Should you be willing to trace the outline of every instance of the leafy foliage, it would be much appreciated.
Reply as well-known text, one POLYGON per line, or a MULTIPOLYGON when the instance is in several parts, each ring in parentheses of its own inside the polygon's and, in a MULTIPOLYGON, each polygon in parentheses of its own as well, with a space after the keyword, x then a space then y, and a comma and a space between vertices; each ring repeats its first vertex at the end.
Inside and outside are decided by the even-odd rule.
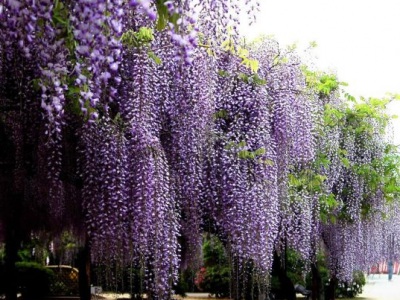
MULTIPOLYGON (((200 289, 216 295, 217 298, 224 298, 229 296, 230 292, 230 279, 231 269, 229 266, 227 254, 220 240, 216 236, 212 236, 212 235, 205 239, 203 246, 203 252, 204 266, 205 274, 202 274, 203 278, 198 282, 198 286, 200 289)), ((202 270, 198 271, 202 273, 202 270)))
POLYGON ((41 265, 37 263, 31 262, 19 262, 16 264, 17 270, 18 286, 20 287, 20 291, 25 299, 37 299, 41 297, 45 296, 49 293, 52 280, 54 276, 52 272, 41 265))
POLYGON ((338 285, 337 291, 336 292, 338 296, 338 298, 354 298, 358 295, 362 293, 363 286, 366 284, 366 281, 364 273, 360 271, 355 271, 353 275, 353 280, 350 282, 340 282, 338 285))

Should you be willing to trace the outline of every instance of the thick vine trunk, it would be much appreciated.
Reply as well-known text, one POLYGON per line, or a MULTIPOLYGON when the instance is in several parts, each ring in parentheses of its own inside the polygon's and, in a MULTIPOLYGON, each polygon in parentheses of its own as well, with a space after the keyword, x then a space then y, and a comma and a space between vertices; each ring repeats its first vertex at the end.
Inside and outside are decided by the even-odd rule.
MULTIPOLYGON (((22 206, 23 196, 20 194, 16 194, 11 191, 5 192, 8 197, 8 200, 5 206, 5 246, 5 290, 6 300, 16 300, 18 291, 16 263, 18 260, 18 254, 23 238, 21 228, 21 222, 22 206)), ((9 188, 13 188, 12 183, 9 188)))
POLYGON ((91 259, 90 248, 88 242, 86 242, 85 245, 80 251, 78 255, 79 282, 79 289, 80 299, 83 300, 90 300, 91 298, 91 292, 90 288, 91 278, 91 259))
POLYGON ((281 289, 286 300, 296 300, 296 294, 295 290, 294 285, 288 276, 287 277, 286 267, 282 265, 282 261, 276 250, 274 250, 274 259, 275 269, 277 273, 281 287, 281 289))
POLYGON ((284 291, 285 299, 290 300, 296 300, 296 294, 293 283, 292 282, 287 276, 285 272, 284 272, 279 275, 280 284, 281 283, 282 290, 284 291))
POLYGON ((337 279, 334 275, 330 280, 330 282, 327 288, 326 299, 327 300, 335 300, 336 298, 336 288, 338 280, 337 279))
POLYGON ((313 263, 311 266, 312 278, 312 300, 325 300, 324 294, 323 291, 322 279, 320 273, 318 269, 318 265, 317 263, 313 263))
POLYGON ((239 277, 239 273, 238 266, 234 258, 230 263, 231 267, 230 286, 230 298, 236 300, 240 299, 240 293, 241 295, 239 288, 240 282, 239 277))
POLYGON ((17 274, 15 264, 18 259, 18 252, 20 243, 20 239, 18 236, 18 231, 12 228, 7 228, 6 238, 5 243, 5 276, 4 280, 5 280, 4 284, 5 290, 6 300, 16 300, 17 298, 18 287, 17 284, 17 274))
POLYGON ((230 298, 237 300, 250 300, 259 299, 261 291, 262 285, 256 278, 257 275, 254 270, 254 266, 252 262, 243 263, 243 261, 240 265, 236 258, 231 263, 231 277, 230 298))
POLYGON ((4 290, 7 300, 13 300, 17 299, 17 276, 15 264, 18 259, 18 251, 20 247, 22 238, 20 228, 22 197, 15 188, 14 182, 15 170, 15 148, 0 117, 0 221, 2 221, 5 247, 4 268, 4 281, 0 283, 0 284, 4 286, 4 290))

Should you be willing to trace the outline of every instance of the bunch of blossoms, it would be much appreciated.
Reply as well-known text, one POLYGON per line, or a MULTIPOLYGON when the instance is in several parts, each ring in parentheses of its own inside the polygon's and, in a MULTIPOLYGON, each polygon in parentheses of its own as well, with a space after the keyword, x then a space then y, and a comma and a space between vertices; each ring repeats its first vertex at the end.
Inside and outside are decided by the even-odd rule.
POLYGON ((274 149, 275 144, 271 135, 269 101, 263 81, 250 72, 248 68, 241 64, 241 58, 226 52, 218 55, 218 80, 216 84, 216 102, 215 123, 212 135, 208 145, 207 154, 207 163, 205 171, 206 184, 204 210, 210 226, 220 233, 225 243, 229 245, 232 256, 238 259, 242 265, 249 260, 253 261, 257 269, 263 272, 267 272, 271 269, 273 244, 277 231, 278 200, 277 195, 277 179, 275 163, 276 157, 274 149), (255 77, 259 80, 252 81, 255 77))
MULTIPOLYGON (((6 57, 19 56, 22 61, 28 61, 32 67, 32 71, 13 63, 14 71, 29 81, 26 89, 40 90, 41 94, 40 104, 45 115, 44 119, 46 128, 44 133, 47 137, 43 151, 47 152, 47 159, 43 161, 47 169, 47 176, 50 183, 50 203, 54 204, 52 208, 56 214, 62 211, 63 201, 63 184, 58 180, 61 172, 61 152, 62 126, 63 126, 66 85, 62 83, 62 77, 67 75, 66 58, 67 54, 64 48, 64 42, 57 37, 59 29, 52 19, 52 1, 41 1, 37 3, 33 1, 6 1, 2 9, 5 16, 2 20, 2 27, 8 30, 2 30, 3 46, 6 57)), ((26 100, 35 107, 37 94, 26 100)))
POLYGON ((360 235, 362 228, 359 223, 351 224, 344 222, 339 222, 334 226, 330 226, 324 227, 322 236, 325 244, 329 250, 329 255, 328 262, 331 273, 331 277, 339 279, 341 281, 350 282, 353 278, 353 273, 357 268, 358 257, 362 251, 360 247, 362 244, 360 239, 360 235))
MULTIPOLYGON (((119 89, 120 103, 120 114, 119 121, 123 126, 125 132, 127 161, 125 168, 127 182, 126 187, 127 199, 126 224, 128 239, 127 258, 144 267, 146 288, 155 297, 162 299, 166 298, 177 275, 179 245, 177 241, 179 228, 178 219, 178 213, 174 188, 167 152, 165 148, 164 134, 168 129, 165 123, 165 95, 162 83, 170 81, 170 77, 173 73, 168 70, 167 62, 173 50, 166 36, 160 33, 152 46, 158 59, 161 59, 162 66, 158 66, 156 62, 149 56, 146 46, 135 47, 128 44, 124 46, 122 53, 120 74, 122 79, 119 89), (161 44, 167 47, 161 47, 156 50, 161 44)), ((136 24, 142 27, 147 25, 147 20, 142 18, 142 23, 136 24)))
POLYGON ((121 15, 121 11, 116 8, 123 2, 110 3, 100 5, 86 1, 76 1, 65 3, 58 1, 45 0, 41 1, 6 1, 2 10, 7 17, 3 19, 3 27, 8 29, 1 32, 5 37, 5 51, 18 51, 35 66, 31 75, 24 70, 20 70, 22 75, 28 77, 30 90, 38 90, 42 93, 40 99, 30 99, 34 102, 38 100, 44 113, 42 121, 46 124, 46 129, 42 133, 48 137, 43 140, 47 159, 41 161, 46 164, 42 169, 47 169, 49 184, 50 205, 56 215, 62 212, 64 193, 64 185, 61 179, 63 136, 63 130, 69 121, 66 110, 84 114, 90 118, 96 118, 97 114, 95 110, 99 98, 90 91, 96 83, 95 90, 104 96, 102 105, 106 106, 113 91, 103 77, 109 77, 107 73, 109 69, 116 71, 118 66, 110 64, 112 59, 118 56, 118 51, 111 53, 111 49, 118 49, 118 43, 116 37, 121 29, 116 18, 121 15), (87 61, 88 50, 99 55, 91 61, 87 61), (108 34, 99 34, 108 25, 108 34), (102 24, 91 22, 93 17, 102 24), (85 26, 82 21, 87 21, 91 25, 85 26), (110 14, 104 18, 106 9, 110 14), (93 79, 93 84, 85 84, 93 79), (82 72, 82 65, 84 69, 84 76, 82 72))
POLYGON ((82 130, 81 134, 82 138, 80 147, 82 152, 81 158, 83 186, 84 185, 82 197, 83 203, 83 207, 85 211, 87 232, 91 239, 91 243, 93 250, 93 255, 97 260, 108 259, 107 255, 112 256, 117 256, 120 249, 124 247, 124 242, 128 238, 126 230, 124 226, 127 218, 126 213, 128 209, 127 196, 127 177, 125 166, 127 164, 126 145, 126 140, 118 127, 112 121, 109 117, 102 116, 96 123, 87 123, 82 130), (108 246, 111 249, 103 249, 108 246), (109 243, 112 239, 114 243, 109 243))
POLYGON ((368 191, 368 196, 364 200, 365 202, 364 207, 370 208, 367 214, 363 220, 363 225, 365 229, 363 233, 364 242, 363 247, 365 253, 363 263, 364 269, 379 262, 390 260, 395 260, 399 257, 397 252, 399 240, 398 225, 399 220, 398 213, 399 207, 396 198, 396 189, 398 178, 398 158, 397 149, 390 143, 391 139, 384 140, 381 136, 379 142, 387 145, 380 159, 380 167, 375 172, 371 172, 367 177, 371 177, 375 174, 381 178, 385 178, 380 184, 380 190, 376 193, 371 193, 374 189, 370 187, 368 191))
MULTIPOLYGON (((290 204, 290 208, 291 213, 286 213, 285 217, 281 224, 285 231, 285 239, 286 245, 299 253, 304 261, 311 262, 315 256, 316 252, 316 245, 318 245, 319 236, 320 232, 319 227, 320 210, 319 205, 319 194, 312 191, 308 191, 307 188, 299 188, 298 186, 294 186, 289 190, 290 204)), ((285 244, 280 245, 285 247, 285 244)))
MULTIPOLYGON (((343 165, 343 160, 339 158, 335 161, 331 160, 331 167, 335 162, 341 165, 339 168, 333 167, 340 170, 340 174, 337 178, 332 187, 332 192, 335 196, 338 206, 335 213, 338 220, 334 223, 324 224, 322 230, 323 241, 329 250, 329 264, 333 274, 340 280, 350 282, 352 279, 352 273, 355 268, 357 251, 361 248, 362 236, 361 201, 363 195, 362 188, 362 183, 358 177, 347 167, 343 165)), ((340 140, 341 149, 345 149, 352 167, 353 166, 355 157, 351 155, 354 148, 354 140, 352 135, 346 134, 340 140)), ((341 155, 336 153, 335 155, 341 155)))
MULTIPOLYGON (((201 213, 198 202, 200 198, 199 193, 202 186, 201 167, 202 148, 213 109, 213 98, 207 90, 212 83, 212 72, 199 67, 207 63, 212 70, 211 60, 202 51, 189 53, 196 64, 186 67, 179 63, 174 63, 176 56, 176 42, 167 39, 171 34, 161 32, 155 39, 137 47, 126 45, 122 49, 120 68, 121 83, 119 87, 118 107, 125 134, 124 151, 127 157, 125 170, 127 185, 126 191, 127 211, 120 214, 131 216, 127 225, 127 246, 128 259, 145 261, 147 289, 157 297, 162 298, 166 296, 176 276, 179 248, 177 244, 178 221, 177 208, 182 212, 182 231, 188 243, 189 260, 193 260, 200 243, 200 227, 201 213), (194 81, 199 75, 204 81, 194 81), (148 47, 153 51, 151 56, 148 47)), ((152 4, 147 5, 144 1, 130 4, 134 6, 133 10, 127 9, 122 21, 124 33, 131 29, 135 32, 144 27, 151 28, 154 17, 151 12, 152 4)), ((111 150, 106 150, 102 155, 113 155, 111 150)), ((107 195, 107 201, 117 201, 107 195)), ((125 202, 124 197, 119 195, 120 201, 125 202)))
MULTIPOLYGON (((369 246, 365 241, 365 235, 371 226, 370 216, 380 218, 385 210, 385 194, 384 183, 386 170, 384 159, 385 140, 383 136, 386 122, 381 122, 379 111, 374 114, 362 114, 367 104, 370 110, 376 109, 371 102, 359 103, 352 108, 348 108, 343 115, 342 131, 339 137, 339 143, 340 147, 336 153, 337 159, 331 161, 331 165, 336 162, 341 165, 335 168, 340 170, 340 174, 332 186, 332 191, 339 205, 336 210, 337 224, 327 224, 323 226, 323 237, 329 251, 330 266, 334 275, 341 280, 350 281, 355 268, 366 269, 366 264, 376 255, 375 251, 368 250, 369 246), (359 254, 364 253, 364 257, 359 254)), ((371 233, 371 240, 375 234, 380 237, 380 233, 371 233)), ((381 230, 383 226, 376 226, 376 230, 381 230)), ((378 248, 381 243, 377 243, 378 248)))
POLYGON ((200 265, 202 239, 201 228, 203 215, 201 205, 205 177, 202 172, 204 165, 205 149, 211 130, 215 108, 215 61, 202 49, 198 49, 192 54, 193 64, 187 68, 173 62, 173 52, 157 54, 162 58, 164 63, 159 69, 160 73, 168 74, 168 77, 161 81, 158 87, 160 105, 163 109, 161 141, 168 157, 177 202, 181 212, 181 226, 183 245, 182 267, 190 266, 197 269, 200 265))
POLYGON ((76 58, 76 63, 74 67, 75 84, 80 90, 79 104, 83 113, 91 115, 87 108, 95 108, 99 105, 107 109, 108 103, 113 102, 116 95, 116 85, 120 80, 117 73, 120 61, 121 49, 120 37, 122 33, 122 18, 126 7, 122 0, 104 1, 81 0, 76 2, 71 7, 70 21, 73 29, 73 37, 77 44, 73 51, 76 58))
POLYGON ((385 253, 385 249, 387 246, 387 240, 385 240, 384 235, 386 229, 386 223, 380 212, 379 213, 367 220, 364 220, 363 229, 364 227, 363 236, 363 251, 359 258, 360 261, 359 264, 368 271, 368 267, 369 268, 387 259, 383 253, 385 253))
MULTIPOLYGON (((313 123, 317 126, 315 130, 315 161, 305 169, 310 174, 308 186, 312 187, 314 180, 319 178, 316 185, 317 189, 313 192, 315 202, 312 208, 314 215, 312 225, 313 229, 311 243, 311 261, 315 260, 321 236, 325 244, 332 247, 332 252, 343 248, 335 246, 344 237, 354 238, 353 244, 359 245, 361 228, 357 212, 356 198, 360 196, 358 188, 361 184, 359 180, 355 179, 348 183, 349 188, 353 191, 347 202, 353 213, 354 221, 346 227, 346 223, 339 217, 340 222, 333 224, 327 224, 330 214, 337 214, 343 206, 341 196, 344 185, 343 177, 348 176, 348 171, 342 160, 342 154, 347 151, 342 149, 345 143, 348 148, 352 148, 352 135, 348 135, 346 140, 343 134, 342 121, 343 113, 346 109, 343 100, 338 97, 337 89, 338 85, 334 76, 316 72, 305 69, 305 73, 309 96, 313 103, 314 117, 313 123), (327 86, 326 79, 330 80, 333 85, 327 86), (334 237, 330 235, 331 231, 334 237), (336 84, 331 81, 335 80, 336 84), (334 228, 328 227, 332 225, 334 228)), ((342 257, 338 259, 334 258, 334 263, 331 259, 331 266, 341 262, 345 265, 350 267, 355 264, 354 257, 350 253, 346 260, 342 257)), ((333 273, 343 277, 349 277, 350 272, 344 271, 340 268, 334 268, 333 273)), ((295 180, 294 188, 298 189, 301 185, 295 180)), ((348 250, 354 250, 352 244, 348 250)))
POLYGON ((210 42, 215 46, 220 44, 219 43, 229 37, 237 40, 238 34, 236 26, 240 25, 239 18, 240 12, 246 8, 251 22, 255 20, 255 15, 258 10, 259 2, 249 0, 244 3, 238 0, 234 1, 222 0, 224 1, 210 0, 191 1, 189 0, 171 1, 169 0, 162 3, 152 0, 130 0, 129 4, 140 12, 145 14, 151 20, 156 21, 156 26, 160 29, 167 28, 171 41, 174 46, 174 59, 179 60, 183 59, 187 64, 191 64, 193 60, 192 54, 193 54, 198 45, 198 32, 211 36, 210 42), (231 31, 228 29, 233 29, 233 35, 231 31))
MULTIPOLYGON (((7 206, 22 205, 20 212, 15 214, 7 226, 13 226, 18 223, 19 218, 23 219, 23 229, 27 235, 38 229, 57 234, 73 221, 66 217, 65 209, 76 204, 75 198, 67 198, 73 189, 67 182, 66 173, 62 174, 62 161, 69 145, 64 144, 65 114, 65 98, 66 88, 62 81, 67 72, 67 53, 62 40, 58 37, 59 29, 51 17, 52 5, 47 1, 2 1, 0 20, 1 51, 0 88, 2 126, 7 129, 7 137, 12 145, 4 148, 10 153, 10 162, 15 162, 10 187, 13 193, 21 195, 21 202, 6 194, 1 204, 7 206), (67 206, 64 199, 72 199, 67 206)), ((75 211, 74 217, 82 216, 75 211)))
MULTIPOLYGON (((198 203, 200 199, 200 191, 204 180, 199 172, 202 167, 205 141, 212 114, 214 108, 212 90, 215 74, 211 58, 203 51, 193 51, 192 57, 196 63, 189 67, 174 63, 175 52, 164 35, 160 33, 152 43, 152 48, 161 62, 161 66, 155 71, 155 64, 142 49, 132 49, 123 53, 130 59, 124 59, 122 64, 123 80, 131 78, 133 74, 140 74, 137 80, 139 93, 147 99, 151 99, 151 109, 145 113, 146 107, 142 104, 135 107, 130 100, 122 104, 125 118, 131 122, 132 118, 146 126, 152 125, 148 131, 160 136, 161 142, 166 152, 171 167, 173 184, 177 202, 182 212, 182 233, 186 241, 184 245, 187 260, 189 263, 196 258, 201 240, 200 230, 201 216, 201 211, 198 203), (151 92, 153 87, 160 92, 156 95, 151 92), (142 114, 145 121, 136 119, 138 115, 142 114), (128 62, 136 61, 137 67, 128 62), (152 115, 160 113, 157 118, 152 115), (199 76, 201 80, 195 80, 199 76)), ((152 25, 143 20, 135 23, 124 23, 133 28, 152 25)), ((133 94, 129 92, 125 85, 122 89, 130 99, 133 94)), ((151 14, 147 15, 151 20, 151 14)))
POLYGON ((196 18, 193 6, 191 1, 166 1, 161 3, 159 2, 148 0, 132 0, 128 3, 140 14, 144 14, 152 21, 156 21, 155 26, 160 30, 167 28, 171 43, 173 44, 174 61, 182 60, 191 65, 193 59, 192 56, 193 52, 197 46, 197 33, 196 18))
MULTIPOLYGON (((324 179, 320 186, 320 191, 317 193, 318 199, 316 214, 314 224, 314 237, 312 241, 312 262, 316 263, 316 255, 321 244, 321 240, 324 227, 327 223, 332 209, 336 209, 334 203, 328 203, 328 200, 335 200, 333 193, 332 195, 334 185, 338 182, 344 167, 340 162, 339 152, 340 146, 341 129, 338 120, 327 123, 326 116, 331 114, 331 111, 338 111, 342 109, 344 104, 342 99, 338 97, 338 93, 337 88, 327 91, 321 92, 321 87, 318 86, 321 82, 318 76, 317 86, 311 86, 310 92, 314 92, 315 110, 315 124, 317 124, 316 133, 316 163, 314 167, 315 172, 321 175, 324 179)), ((311 77, 310 83, 311 85, 313 80, 311 77)), ((326 73, 319 76, 326 76, 326 73)))
POLYGON ((329 263, 332 273, 336 277, 340 280, 348 282, 352 281, 353 272, 356 268, 358 261, 359 253, 362 248, 362 241, 363 227, 361 210, 362 190, 362 182, 353 174, 345 171, 341 174, 342 178, 339 179, 339 184, 333 186, 342 190, 338 193, 334 190, 333 192, 339 204, 336 213, 337 223, 327 224, 323 225, 322 230, 322 236, 325 244, 329 250, 329 263))
MULTIPOLYGON (((83 183, 83 204, 92 245, 96 245, 101 258, 118 257, 123 249, 128 249, 129 259, 142 259, 146 261, 148 289, 160 299, 166 298, 172 282, 176 279, 179 249, 177 239, 179 226, 174 187, 182 205, 182 211, 187 211, 195 222, 186 226, 187 233, 193 227, 195 232, 192 244, 198 243, 199 219, 187 199, 198 192, 201 186, 199 176, 184 173, 185 164, 172 163, 175 153, 166 153, 165 144, 161 137, 163 131, 173 128, 173 139, 180 144, 176 149, 179 158, 189 165, 189 157, 184 157, 186 149, 195 156, 201 151, 199 144, 185 144, 190 137, 199 137, 200 141, 204 140, 202 129, 206 127, 213 105, 208 97, 203 97, 197 106, 194 101, 206 88, 193 85, 194 78, 201 68, 196 68, 178 73, 182 78, 173 77, 178 66, 165 66, 169 73, 160 72, 145 52, 122 48, 119 34, 129 29, 137 30, 143 23, 154 26, 151 10, 157 7, 155 1, 132 1, 133 10, 128 8, 129 4, 121 1, 82 1, 61 2, 8 0, 1 8, 2 34, 6 35, 4 40, 12 42, 2 44, 2 51, 9 53, 14 50, 32 62, 32 76, 22 67, 16 71, 28 83, 27 88, 33 90, 33 82, 37 82, 42 95, 36 103, 41 103, 44 121, 48 123, 48 133, 42 132, 51 140, 39 139, 49 145, 50 172, 61 192, 52 194, 60 197, 63 187, 60 171, 64 137, 63 132, 75 114, 81 117, 80 144, 82 148, 81 171, 83 183), (153 93, 164 80, 172 80, 176 90, 169 94, 168 105, 163 107, 164 100, 153 93), (191 129, 186 132, 176 129, 182 124, 177 121, 187 104, 193 105, 193 114, 186 120, 191 129), (195 188, 186 194, 185 185, 177 180, 183 175, 190 182, 194 182, 195 188), (173 119, 169 124, 162 124, 160 120, 173 119), (177 114, 171 109, 175 106, 180 107, 177 114), (197 109, 203 109, 204 115, 198 114, 197 109), (183 88, 188 91, 184 93, 179 88, 183 88)), ((188 50, 196 45, 195 36, 191 34, 190 24, 194 24, 190 17, 191 9, 188 2, 178 4, 162 3, 168 10, 169 37, 171 42, 164 58, 160 51, 161 60, 168 60, 183 51, 186 62, 190 62, 194 54, 188 50), (172 18, 176 13, 180 16, 176 21, 172 18), (183 30, 176 32, 176 25, 183 30)), ((192 169, 198 172, 200 162, 198 156, 192 169)), ((194 58, 201 64, 205 57, 200 55, 194 58)), ((213 81, 207 75, 203 84, 213 81)), ((208 24, 214 23, 212 17, 208 24)), ((206 7, 207 2, 200 2, 206 7)))
MULTIPOLYGON (((199 264, 199 252, 201 248, 201 222, 202 214, 200 206, 202 183, 203 179, 201 175, 205 142, 207 138, 214 108, 213 99, 213 66, 212 59, 203 51, 197 51, 193 53, 194 64, 190 66, 185 66, 174 61, 175 53, 168 35, 164 33, 156 33, 155 38, 151 43, 152 56, 145 44, 140 47, 131 47, 127 45, 123 52, 121 71, 122 82, 120 87, 121 96, 124 100, 121 104, 121 116, 131 132, 132 137, 138 140, 131 147, 138 147, 141 139, 144 144, 161 143, 161 151, 167 160, 170 175, 166 180, 171 189, 171 200, 159 203, 167 206, 169 201, 173 201, 174 205, 173 210, 179 209, 181 217, 181 227, 183 254, 183 266, 190 265, 194 267, 199 264)), ((148 27, 145 18, 141 23, 131 24, 133 26, 148 27)), ((169 238, 175 238, 177 228, 169 231, 169 238)), ((131 162, 138 162, 132 154, 131 162)), ((176 259, 177 252, 170 250, 176 259)), ((142 167, 132 165, 132 169, 137 169, 142 167)), ((141 247, 145 248, 147 243, 143 242, 141 247)), ((137 153, 133 148, 128 152, 137 153)), ((170 226, 163 221, 163 226, 170 226)), ((142 237, 147 240, 147 235, 142 237)), ((132 174, 132 180, 136 180, 132 174)))
POLYGON ((306 92, 305 77, 301 68, 301 63, 300 59, 291 48, 284 50, 280 49, 276 41, 268 39, 263 39, 252 46, 253 57, 260 63, 259 71, 260 77, 266 78, 268 95, 271 103, 269 108, 273 114, 271 122, 274 137, 278 151, 283 153, 279 166, 283 176, 288 168, 288 164, 300 164, 312 161, 314 157, 315 145, 313 128, 314 106, 309 96, 306 92))
MULTIPOLYGON (((56 1, 45 0, 37 2, 20 3, 23 14, 29 16, 29 22, 23 27, 32 29, 32 33, 24 33, 26 39, 33 42, 29 55, 39 56, 39 67, 41 74, 38 79, 38 84, 42 92, 42 107, 48 114, 49 131, 48 135, 56 135, 54 144, 59 144, 61 140, 60 132, 65 118, 64 116, 67 96, 69 105, 75 106, 79 101, 80 111, 90 119, 94 119, 98 116, 95 111, 99 106, 107 109, 107 104, 113 100, 112 98, 116 91, 113 85, 109 83, 110 75, 115 75, 118 68, 118 58, 120 54, 120 47, 119 38, 121 31, 122 1, 74 1, 66 3, 56 1)), ((18 1, 8 1, 15 5, 18 1)), ((60 157, 51 160, 61 161, 60 157)), ((118 76, 113 77, 118 81, 118 76)), ((54 177, 58 177, 56 173, 54 177)))
MULTIPOLYGON (((362 255, 359 256, 359 269, 368 271, 368 269, 378 263, 387 261, 389 258, 388 254, 389 252, 390 238, 392 233, 396 231, 397 217, 393 215, 389 217, 390 214, 398 210, 397 206, 387 205, 383 205, 379 208, 375 207, 374 211, 369 213, 368 217, 363 220, 363 238, 362 255)), ((396 232, 395 237, 396 243, 398 234, 396 232)))
POLYGON ((400 243, 399 226, 398 228, 400 222, 399 213, 400 208, 398 203, 394 202, 395 203, 387 203, 387 214, 384 219, 383 231, 382 238, 384 245, 382 257, 382 260, 389 259, 387 260, 398 261, 400 254, 398 250, 400 243))
POLYGON ((275 161, 277 172, 279 199, 279 233, 278 248, 288 244, 308 258, 311 252, 311 239, 313 235, 312 229, 315 224, 314 214, 318 210, 316 198, 304 190, 298 194, 296 189, 290 189, 289 176, 297 176, 297 172, 310 168, 310 163, 314 160, 315 146, 314 121, 315 113, 312 98, 306 93, 305 78, 300 66, 300 60, 291 49, 285 50, 280 49, 276 41, 263 39, 253 45, 254 56, 260 64, 259 71, 260 76, 266 79, 266 86, 268 101, 268 109, 271 113, 270 124, 270 130, 274 143, 275 161))
POLYGON ((144 266, 146 287, 144 291, 152 294, 154 298, 165 299, 169 294, 171 283, 175 280, 177 264, 177 237, 178 231, 177 216, 173 201, 165 155, 159 142, 145 133, 143 128, 137 128, 125 137, 120 130, 110 119, 102 118, 98 125, 89 128, 84 131, 85 166, 83 175, 85 187, 84 192, 84 207, 87 213, 87 224, 94 256, 98 263, 108 262, 121 266, 135 264, 144 266), (94 147, 93 143, 97 143, 101 140, 101 147, 94 147))

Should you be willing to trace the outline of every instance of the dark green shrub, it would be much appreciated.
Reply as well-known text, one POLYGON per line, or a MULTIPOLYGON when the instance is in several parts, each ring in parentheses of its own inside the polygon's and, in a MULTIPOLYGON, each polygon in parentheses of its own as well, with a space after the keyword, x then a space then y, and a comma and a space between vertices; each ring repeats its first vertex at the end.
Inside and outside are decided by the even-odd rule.
POLYGON ((269 290, 275 295, 276 299, 283 299, 288 296, 287 293, 295 286, 293 285, 299 284, 307 288, 308 288, 306 278, 307 262, 302 258, 300 254, 293 249, 288 247, 285 251, 282 251, 279 255, 275 251, 271 275, 270 279, 270 283, 269 290))
POLYGON ((0 263, 0 298, 1 296, 1 295, 5 293, 5 285, 3 284, 5 281, 5 269, 4 264, 0 263))
POLYGON ((188 268, 188 269, 179 272, 179 276, 177 284, 174 285, 173 289, 175 294, 180 296, 184 298, 185 297, 187 292, 193 292, 197 291, 195 284, 196 271, 191 270, 193 269, 188 268))
MULTIPOLYGON (((327 259, 323 252, 319 251, 317 254, 317 258, 316 267, 317 265, 319 275, 323 284, 327 284, 329 282, 330 274, 327 263, 327 259)), ((305 286, 309 288, 311 288, 312 284, 312 273, 308 272, 306 277, 305 286)))
POLYGON ((293 284, 299 284, 303 286, 306 286, 304 271, 306 268, 306 264, 302 258, 299 253, 298 254, 295 250, 289 249, 287 249, 287 254, 286 269, 287 275, 293 284))
POLYGON ((200 289, 215 295, 219 298, 229 296, 230 288, 230 276, 231 270, 228 261, 225 249, 221 241, 215 235, 211 235, 206 237, 203 244, 203 252, 204 266, 198 273, 196 280, 196 284, 200 289))
POLYGON ((225 266, 226 267, 220 266, 213 266, 206 268, 206 274, 202 286, 204 290, 214 295, 218 298, 223 298, 229 296, 230 274, 230 268, 225 266))
POLYGON ((358 294, 362 293, 362 289, 365 284, 366 284, 366 280, 363 272, 359 271, 355 271, 353 274, 353 281, 349 283, 345 282, 339 282, 336 292, 338 298, 355 298, 358 294))
POLYGON ((18 285, 21 293, 24 299, 38 299, 39 297, 46 296, 49 292, 51 283, 53 279, 53 275, 52 271, 37 263, 31 262, 16 262, 18 285))

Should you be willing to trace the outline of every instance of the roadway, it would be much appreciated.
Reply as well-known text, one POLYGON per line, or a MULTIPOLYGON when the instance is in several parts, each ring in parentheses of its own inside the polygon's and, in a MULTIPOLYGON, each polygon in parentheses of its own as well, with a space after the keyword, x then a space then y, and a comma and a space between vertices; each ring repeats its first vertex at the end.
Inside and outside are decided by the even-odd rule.
POLYGON ((391 281, 388 280, 388 274, 372 274, 367 276, 367 283, 363 289, 363 293, 356 298, 363 300, 400 300, 400 275, 394 275, 391 281))

